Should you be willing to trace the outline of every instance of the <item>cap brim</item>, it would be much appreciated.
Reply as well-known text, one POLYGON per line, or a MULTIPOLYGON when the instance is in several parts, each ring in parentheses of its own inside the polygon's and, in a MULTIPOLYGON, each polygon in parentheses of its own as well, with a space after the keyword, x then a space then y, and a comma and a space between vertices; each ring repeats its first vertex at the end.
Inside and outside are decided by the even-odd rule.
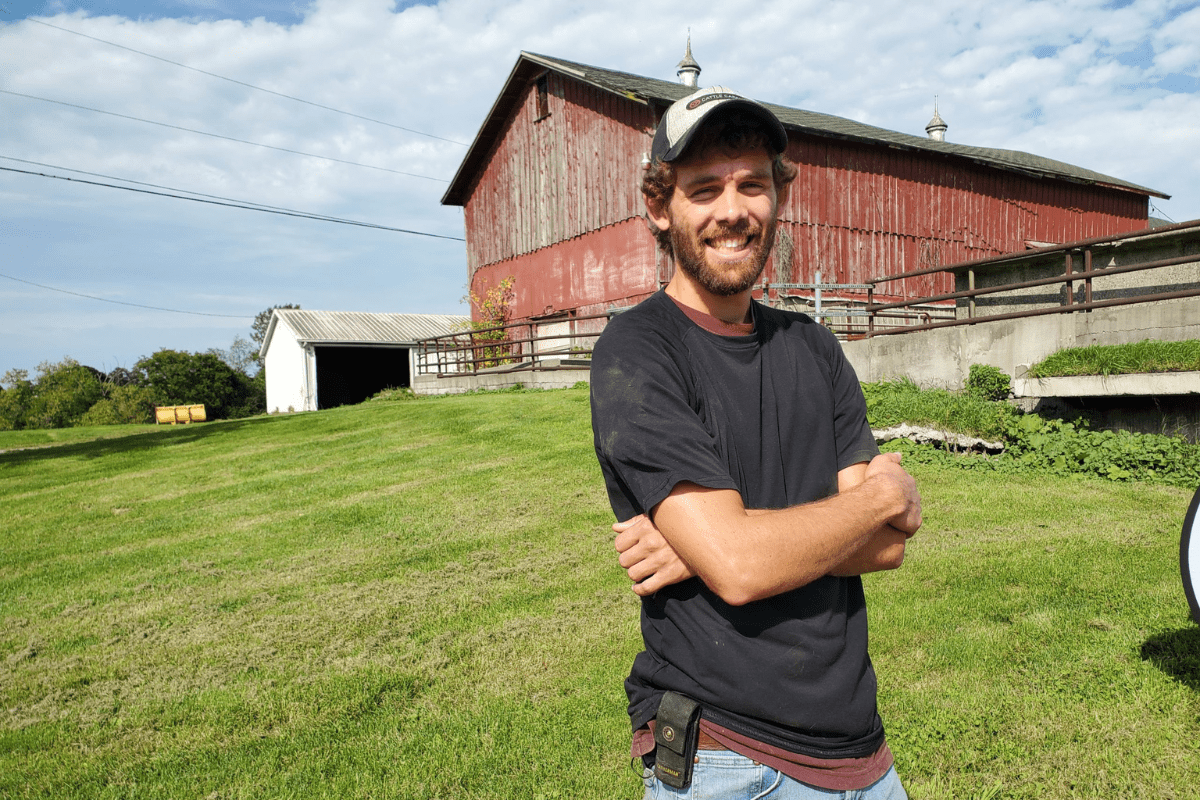
POLYGON ((788 140, 787 132, 778 118, 762 105, 750 100, 731 99, 725 101, 714 107, 694 123, 672 147, 667 148, 667 137, 664 124, 659 126, 652 147, 652 152, 658 153, 665 149, 661 156, 657 156, 656 160, 667 162, 675 161, 683 155, 694 137, 710 120, 714 114, 725 115, 732 111, 741 111, 755 117, 764 124, 775 150, 780 153, 786 151, 788 140))

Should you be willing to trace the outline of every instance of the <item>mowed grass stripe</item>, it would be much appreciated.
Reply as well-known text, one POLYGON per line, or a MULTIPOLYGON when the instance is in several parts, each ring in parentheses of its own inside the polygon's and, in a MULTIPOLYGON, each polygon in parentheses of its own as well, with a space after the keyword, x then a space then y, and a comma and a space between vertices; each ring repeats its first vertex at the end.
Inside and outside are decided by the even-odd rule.
MULTIPOLYGON (((569 389, 373 404, 324 412, 136 433, 122 438, 0 454, 0 797, 369 798, 640 798, 640 782, 629 769, 623 678, 640 645, 636 600, 614 558, 609 513, 591 448, 586 391, 569 389)), ((1200 633, 1188 619, 1178 581, 1178 529, 1189 494, 1176 489, 1035 475, 998 475, 918 465, 928 515, 902 570, 867 578, 873 654, 880 679, 880 711, 913 798, 1186 797, 1200 782, 1200 633)))

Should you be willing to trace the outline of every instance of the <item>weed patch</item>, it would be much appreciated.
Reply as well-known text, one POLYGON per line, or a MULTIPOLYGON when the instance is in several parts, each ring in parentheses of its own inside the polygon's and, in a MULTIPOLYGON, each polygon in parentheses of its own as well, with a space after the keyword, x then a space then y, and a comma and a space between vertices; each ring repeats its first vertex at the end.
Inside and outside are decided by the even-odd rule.
POLYGON ((1028 378, 1040 378, 1060 376, 1097 375, 1186 371, 1200 371, 1200 340, 1173 342, 1146 340, 1141 342, 1118 345, 1098 345, 1060 350, 1028 368, 1028 378))

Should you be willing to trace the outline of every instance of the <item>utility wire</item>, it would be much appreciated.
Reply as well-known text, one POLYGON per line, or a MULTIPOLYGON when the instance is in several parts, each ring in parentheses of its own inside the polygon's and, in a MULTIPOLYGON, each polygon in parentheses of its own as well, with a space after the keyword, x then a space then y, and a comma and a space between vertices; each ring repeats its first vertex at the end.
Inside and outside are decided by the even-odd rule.
MULTIPOLYGON (((145 182, 81 170, 40 162, 0 155, 0 159, 26 164, 112 180, 143 186, 219 200, 242 203, 251 206, 282 211, 294 211, 286 208, 251 201, 235 200, 231 198, 203 193, 145 182)), ((327 218, 333 220, 338 218, 322 215, 312 214, 313 217, 327 218)))
POLYGON ((31 22, 86 38, 196 72, 256 90, 326 110, 400 130, 466 147, 464 143, 405 127, 346 111, 327 106, 210 72, 113 42, 31 18, 26 19, 31 22))
POLYGON ((189 311, 159 307, 104 298, 44 285, 5 274, 0 273, 0 277, 45 289, 62 293, 99 301, 147 309, 167 312, 214 317, 218 317, 242 319, 250 319, 254 317, 243 315, 234 315, 189 311))
POLYGON ((250 145, 333 162, 373 169, 448 184, 448 180, 357 162, 304 152, 236 138, 199 130, 136 117, 47 98, 0 89, 0 93, 64 106, 139 122, 201 135, 223 140, 250 145))
POLYGON ((1150 208, 1155 211, 1168 221, 1168 222, 1175 223, 1175 220, 1172 219, 1164 212, 1151 201, 1150 204, 1150 208))
MULTIPOLYGON (((204 199, 212 195, 198 196, 188 196, 188 194, 175 194, 170 192, 187 192, 187 190, 171 189, 168 193, 83 179, 0 166, 0 171, 4 171, 128 191, 156 196, 166 197, 220 206, 256 211, 312 220, 329 222, 455 241, 466 241, 461 237, 455 237, 352 220, 267 206, 229 199, 204 199)), ((118 177, 101 176, 114 180, 126 180, 118 177)))

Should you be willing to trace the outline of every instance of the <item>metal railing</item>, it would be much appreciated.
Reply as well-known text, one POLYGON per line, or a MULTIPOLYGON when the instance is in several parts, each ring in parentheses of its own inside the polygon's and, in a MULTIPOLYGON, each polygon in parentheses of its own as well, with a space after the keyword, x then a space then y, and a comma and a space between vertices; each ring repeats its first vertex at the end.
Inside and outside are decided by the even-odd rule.
POLYGON ((589 368, 592 346, 605 325, 598 320, 608 321, 610 313, 539 320, 527 320, 498 326, 474 328, 417 342, 415 356, 416 374, 435 374, 439 376, 465 375, 485 372, 531 370, 585 369, 589 368), (549 329, 548 334, 539 329, 549 329))
POLYGON ((775 307, 797 308, 797 301, 805 302, 811 299, 813 307, 800 309, 820 323, 824 324, 837 334, 843 336, 853 336, 873 330, 878 321, 885 321, 889 327, 903 328, 929 323, 939 319, 953 319, 954 309, 919 302, 910 310, 873 313, 870 309, 874 304, 875 283, 823 283, 821 271, 816 271, 814 283, 765 283, 755 287, 762 290, 762 302, 775 307), (866 302, 843 296, 835 296, 829 308, 825 292, 866 292, 866 302), (777 294, 786 290, 806 290, 812 293, 811 298, 802 295, 790 294, 772 302, 769 295, 773 289, 777 294))
POLYGON ((1093 262, 1093 249, 1138 238, 1147 238, 1200 228, 1200 219, 1173 225, 1034 249, 1021 253, 992 257, 872 279, 875 285, 916 277, 947 272, 966 275, 967 290, 882 303, 869 303, 867 309, 872 319, 864 336, 868 337, 1065 313, 1086 312, 1096 309, 1195 297, 1200 297, 1200 282, 1191 288, 1165 292, 1135 293, 1103 300, 1093 300, 1093 280, 1148 270, 1200 262, 1200 253, 1117 266, 1096 267, 1093 262), (979 314, 975 299, 980 296, 1007 293, 1012 295, 1023 290, 1063 284, 1067 288, 1060 303, 1039 308, 994 314, 979 314), (877 328, 873 320, 882 313, 924 304, 965 300, 965 316, 949 320, 931 321, 901 328, 877 328), (993 271, 998 267, 1026 264, 1059 253, 1063 255, 1063 270, 1059 275, 981 287, 976 286, 977 272, 982 269, 993 271), (1082 283, 1083 294, 1080 302, 1075 299, 1075 283, 1082 283), (1076 255, 1082 259, 1082 270, 1076 271, 1076 255))
MULTIPOLYGON (((1200 296, 1200 280, 1191 288, 1102 299, 1093 299, 1093 280, 1147 270, 1200 262, 1200 253, 1119 266, 1095 267, 1092 250, 1127 240, 1196 229, 1200 232, 1200 220, 1168 226, 1034 249, 1028 251, 886 276, 861 284, 822 283, 819 271, 814 283, 764 283, 755 287, 765 304, 801 309, 838 334, 855 339, 1014 319, 1200 296), (946 272, 965 275, 967 290, 875 303, 878 285, 946 272), (984 295, 1009 294, 1054 285, 1067 285, 1067 290, 1058 304, 1004 313, 980 314, 974 299, 984 295), (1059 274, 977 288, 976 272, 1044 262, 1047 256, 1063 256, 1063 269, 1059 274), (827 292, 866 293, 865 301, 845 294, 829 299, 827 292), (1082 286, 1082 299, 1075 300, 1075 283, 1082 286), (812 296, 796 295, 795 291, 811 292, 812 296)), ((522 321, 501 326, 470 329, 417 342, 416 367, 417 374, 457 375, 499 371, 589 369, 592 346, 609 318, 623 309, 613 309, 607 313, 522 321)))

